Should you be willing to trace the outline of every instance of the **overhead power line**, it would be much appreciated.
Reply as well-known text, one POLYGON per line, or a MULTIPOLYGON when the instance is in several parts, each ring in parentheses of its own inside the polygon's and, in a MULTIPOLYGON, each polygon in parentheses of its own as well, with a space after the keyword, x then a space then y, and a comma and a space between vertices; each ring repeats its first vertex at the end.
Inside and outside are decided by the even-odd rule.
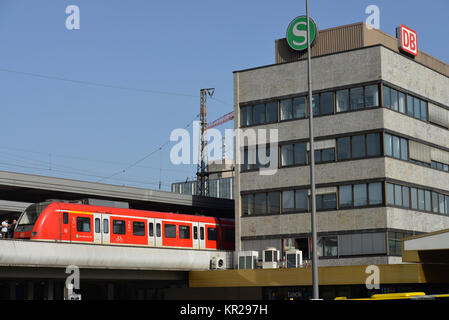
MULTIPOLYGON (((98 82, 83 80, 72 79, 63 77, 27 72, 3 68, 0 68, 0 72, 10 73, 15 74, 29 76, 43 79, 60 81, 79 84, 84 85, 115 89, 123 90, 156 94, 171 95, 181 96, 193 98, 198 98, 198 96, 191 94, 168 91, 157 90, 151 89, 139 88, 117 85, 100 83, 98 82)), ((223 104, 228 105, 230 104, 215 98, 214 100, 223 104)))

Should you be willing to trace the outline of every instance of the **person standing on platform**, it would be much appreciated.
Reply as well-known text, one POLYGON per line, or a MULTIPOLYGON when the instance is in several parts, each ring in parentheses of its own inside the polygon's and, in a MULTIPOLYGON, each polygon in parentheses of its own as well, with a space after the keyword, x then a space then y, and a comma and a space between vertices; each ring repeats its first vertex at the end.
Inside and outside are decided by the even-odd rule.
POLYGON ((14 230, 16 226, 17 222, 16 218, 15 220, 14 218, 12 224, 9 224, 8 227, 8 238, 13 239, 14 237, 14 230))
POLYGON ((5 219, 2 223, 1 230, 2 236, 3 238, 7 238, 8 228, 8 219, 5 219))

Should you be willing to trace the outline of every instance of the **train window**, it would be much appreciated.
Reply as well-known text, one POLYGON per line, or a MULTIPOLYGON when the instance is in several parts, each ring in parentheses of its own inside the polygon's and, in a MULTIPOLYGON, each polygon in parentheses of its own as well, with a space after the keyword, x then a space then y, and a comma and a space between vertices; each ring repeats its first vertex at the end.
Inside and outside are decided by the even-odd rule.
POLYGON ((198 230, 197 226, 194 226, 193 229, 193 236, 196 241, 198 238, 198 230))
POLYGON ((200 240, 204 240, 204 227, 200 227, 200 240))
POLYGON ((157 237, 161 237, 161 225, 162 224, 158 223, 156 225, 156 235, 157 237))
POLYGON ((68 212, 64 212, 63 215, 63 224, 68 224, 69 219, 68 214, 68 212))
POLYGON ((121 220, 113 220, 113 234, 126 234, 126 225, 125 221, 121 220))
POLYGON ((95 233, 100 233, 100 218, 95 218, 95 233))
POLYGON ((154 236, 154 223, 150 222, 149 225, 149 236, 152 237, 154 236))
POLYGON ((166 238, 176 238, 176 225, 170 224, 165 224, 164 227, 164 234, 166 238))
POLYGON ((180 225, 179 228, 179 238, 182 239, 190 239, 190 226, 180 225))
POLYGON ((89 232, 91 231, 90 224, 90 218, 86 217, 77 217, 77 231, 80 232, 89 232))
POLYGON ((145 236, 145 223, 143 222, 138 222, 134 221, 133 224, 133 235, 138 236, 145 236))
POLYGON ((108 221, 109 223, 108 219, 104 219, 103 222, 103 233, 107 234, 108 232, 109 234, 109 225, 108 221))
POLYGON ((207 228, 207 236, 208 240, 215 241, 217 240, 217 229, 215 228, 207 228))

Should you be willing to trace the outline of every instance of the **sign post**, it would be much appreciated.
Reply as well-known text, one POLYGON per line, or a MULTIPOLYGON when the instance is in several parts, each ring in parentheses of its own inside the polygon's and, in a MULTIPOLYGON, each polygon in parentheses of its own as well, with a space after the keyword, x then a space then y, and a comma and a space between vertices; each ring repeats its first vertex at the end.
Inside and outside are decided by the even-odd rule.
POLYGON ((308 102, 309 130, 310 158, 310 177, 311 199, 311 223, 312 243, 311 247, 312 259, 312 273, 313 297, 314 301, 319 299, 318 277, 317 240, 316 215, 315 177, 314 141, 313 132, 313 115, 312 92, 311 56, 311 46, 317 38, 318 30, 317 26, 314 20, 309 17, 309 1, 306 0, 306 16, 300 16, 294 19, 288 26, 286 38, 289 45, 293 50, 300 51, 307 50, 308 86, 308 102))

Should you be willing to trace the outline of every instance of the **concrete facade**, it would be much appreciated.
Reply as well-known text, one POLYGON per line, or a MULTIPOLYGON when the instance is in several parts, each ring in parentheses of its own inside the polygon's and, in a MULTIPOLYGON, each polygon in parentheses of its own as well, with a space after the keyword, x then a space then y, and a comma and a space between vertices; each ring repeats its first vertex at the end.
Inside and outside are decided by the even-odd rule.
MULTIPOLYGON (((404 160, 386 154, 385 137, 390 134, 407 140, 408 155, 413 142, 424 145, 430 153, 449 155, 449 119, 446 127, 432 123, 429 118, 422 120, 387 108, 382 94, 386 86, 397 90, 405 95, 416 97, 426 102, 429 108, 435 104, 449 118, 449 77, 379 43, 374 45, 348 51, 312 57, 312 79, 313 93, 333 91, 334 114, 314 117, 314 141, 335 140, 340 137, 374 133, 379 133, 381 138, 381 152, 380 156, 341 161, 337 157, 338 150, 335 146, 335 161, 315 165, 317 195, 322 190, 336 190, 336 209, 317 212, 318 237, 333 236, 337 241, 337 253, 331 257, 320 257, 319 266, 358 264, 400 263, 401 259, 391 247, 398 241, 393 232, 410 235, 449 228, 449 209, 444 208, 442 213, 425 210, 414 210, 410 204, 390 205, 391 197, 387 195, 387 184, 400 185, 411 201, 410 188, 426 190, 449 199, 449 171, 437 170, 428 163, 415 163, 409 156, 404 160), (374 206, 339 208, 339 188, 343 185, 369 184, 375 182, 382 183, 382 204, 374 206), (336 109, 336 90, 377 84, 379 103, 375 107, 339 113, 336 109), (340 255, 358 236, 365 245, 365 249, 354 249, 353 254, 340 255), (371 242, 374 247, 383 245, 383 250, 368 248, 371 242), (376 240, 370 240, 375 234, 376 240)), ((307 239, 310 235, 310 212, 282 212, 282 191, 307 188, 310 182, 308 165, 281 166, 280 162, 275 175, 261 175, 259 170, 242 170, 242 166, 237 165, 235 182, 236 250, 255 250, 260 251, 269 246, 274 246, 282 251, 287 243, 283 239, 307 239), (244 214, 243 209, 243 196, 269 192, 280 193, 279 212, 267 214, 244 214)), ((300 60, 234 72, 235 128, 244 130, 261 129, 277 129, 279 144, 306 142, 309 137, 308 118, 280 121, 279 100, 307 95, 307 60, 300 60), (272 102, 278 102, 278 119, 275 123, 241 126, 241 107, 272 102)), ((237 161, 243 162, 243 151, 249 144, 240 145, 238 130, 236 138, 237 161)), ((254 200, 254 207, 259 204, 254 200)), ((432 162, 437 160, 432 156, 432 162)))

